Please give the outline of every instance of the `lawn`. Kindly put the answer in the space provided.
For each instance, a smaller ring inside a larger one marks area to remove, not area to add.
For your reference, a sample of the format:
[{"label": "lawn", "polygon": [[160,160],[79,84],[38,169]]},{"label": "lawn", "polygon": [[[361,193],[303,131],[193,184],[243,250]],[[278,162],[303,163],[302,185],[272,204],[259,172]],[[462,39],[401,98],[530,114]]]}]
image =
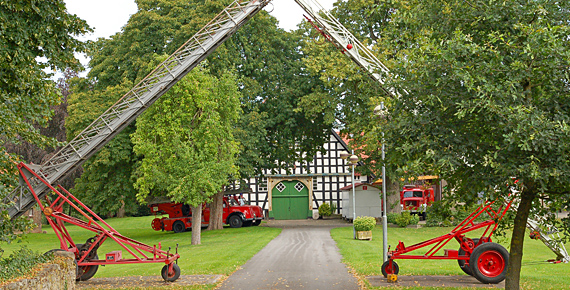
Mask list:
[{"label": "lawn", "polygon": [[[523,263],[521,274],[521,289],[568,289],[570,285],[568,278],[570,271],[570,264],[560,264],[538,263],[542,261],[555,258],[555,254],[540,241],[534,240],[527,237],[524,244]],[[343,262],[353,268],[360,278],[367,276],[381,276],[382,252],[382,226],[377,226],[373,231],[373,237],[371,241],[353,239],[352,228],[336,228],[331,231],[331,235],[336,242],[343,257]],[[400,270],[400,275],[464,275],[455,260],[397,260]],[[388,230],[388,243],[393,251],[400,239],[406,247],[447,233],[453,228],[390,228]],[[455,241],[451,241],[442,249],[458,249],[460,245]],[[509,249],[510,240],[504,238],[494,240]],[[424,254],[430,248],[425,248],[412,253]],[[470,237],[479,237],[481,233],[474,232]],[[380,288],[369,287],[374,290]]]},{"label": "lawn", "polygon": [[[202,245],[190,245],[191,239],[191,232],[178,233],[154,231],[151,227],[152,216],[105,220],[121,234],[138,241],[151,245],[157,245],[161,243],[163,249],[167,250],[170,246],[173,253],[178,243],[178,251],[181,257],[178,261],[181,271],[181,275],[187,275],[204,274],[208,275],[215,274],[229,275],[246,262],[281,232],[281,229],[260,226],[256,227],[247,227],[235,229],[230,228],[214,231],[202,231]],[[59,241],[50,226],[44,226],[45,234],[28,234],[22,243],[2,244],[5,257],[23,244],[34,251],[45,252],[51,249],[59,248]],[[112,265],[100,267],[95,277],[114,277],[139,275],[144,276],[150,276],[159,275],[163,264],[159,263],[150,264],[122,265]],[[88,238],[94,236],[91,232],[75,226],[68,226],[69,231],[76,243],[83,243]],[[100,258],[106,253],[117,250],[122,250],[120,246],[111,240],[107,240],[98,251]],[[123,250],[123,257],[128,259],[131,255]],[[189,288],[190,289],[208,289],[212,286]]]}]

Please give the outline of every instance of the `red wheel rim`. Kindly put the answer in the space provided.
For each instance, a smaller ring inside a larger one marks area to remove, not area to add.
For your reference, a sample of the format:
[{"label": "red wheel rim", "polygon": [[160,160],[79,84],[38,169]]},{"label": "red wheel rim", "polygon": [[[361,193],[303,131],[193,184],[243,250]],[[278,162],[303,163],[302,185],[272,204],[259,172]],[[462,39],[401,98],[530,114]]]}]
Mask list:
[{"label": "red wheel rim", "polygon": [[385,268],[386,273],[389,274],[394,274],[394,270],[393,263],[388,263],[386,267]]},{"label": "red wheel rim", "polygon": [[156,231],[162,230],[161,229],[161,223],[160,219],[156,218],[154,220],[153,218],[152,225],[151,223],[153,229]]},{"label": "red wheel rim", "polygon": [[477,266],[480,272],[484,275],[488,277],[495,277],[501,274],[505,267],[505,260],[499,252],[495,251],[486,251],[479,256]]}]

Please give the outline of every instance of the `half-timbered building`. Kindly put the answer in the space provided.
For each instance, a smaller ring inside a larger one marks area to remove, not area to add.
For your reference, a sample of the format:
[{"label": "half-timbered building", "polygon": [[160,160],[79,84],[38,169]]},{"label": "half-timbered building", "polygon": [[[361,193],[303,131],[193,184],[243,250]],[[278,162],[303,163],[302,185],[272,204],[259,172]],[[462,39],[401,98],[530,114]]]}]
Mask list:
[{"label": "half-timbered building", "polygon": [[[342,151],[352,152],[337,132],[332,131],[328,143],[324,144],[325,154],[317,153],[311,162],[303,165],[298,163],[291,169],[289,174],[284,170],[274,175],[268,170],[264,170],[263,176],[251,178],[248,184],[252,192],[245,194],[251,204],[256,204],[263,208],[267,217],[278,219],[305,219],[313,216],[313,212],[318,210],[319,206],[324,203],[334,203],[337,209],[335,213],[342,213],[342,188],[351,184],[351,169],[347,162],[339,157]],[[369,183],[368,177],[356,174],[355,183]]]}]

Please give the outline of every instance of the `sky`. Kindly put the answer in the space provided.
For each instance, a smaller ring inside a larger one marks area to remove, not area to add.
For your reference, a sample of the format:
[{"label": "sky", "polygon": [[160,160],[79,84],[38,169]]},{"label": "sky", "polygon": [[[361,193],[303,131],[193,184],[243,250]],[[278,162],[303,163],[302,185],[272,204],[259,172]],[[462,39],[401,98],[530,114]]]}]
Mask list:
[{"label": "sky", "polygon": [[[138,11],[134,0],[64,0],[69,13],[76,14],[81,18],[87,21],[90,26],[94,28],[94,32],[81,39],[84,40],[95,40],[100,37],[107,38],[116,33],[126,24],[130,16]],[[274,0],[265,7],[265,10],[278,19],[281,28],[289,31],[295,29],[298,23],[302,22],[304,12],[300,6],[292,0]],[[337,0],[316,0],[322,7],[328,10],[332,9],[333,4]],[[309,2],[314,2],[315,0],[309,0]]]}]

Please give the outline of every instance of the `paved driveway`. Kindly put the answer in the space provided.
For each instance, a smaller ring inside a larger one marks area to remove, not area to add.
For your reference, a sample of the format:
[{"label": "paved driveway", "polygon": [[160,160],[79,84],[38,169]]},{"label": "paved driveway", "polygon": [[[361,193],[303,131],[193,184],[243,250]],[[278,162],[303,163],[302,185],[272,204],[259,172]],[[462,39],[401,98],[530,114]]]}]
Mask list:
[{"label": "paved driveway", "polygon": [[338,248],[330,235],[330,230],[334,227],[350,225],[340,221],[322,221],[305,220],[301,221],[269,221],[268,226],[283,227],[283,232],[258,253],[239,270],[229,277],[218,289],[309,289],[313,290],[320,289],[341,289],[345,290],[358,289],[357,281],[348,271],[347,267],[342,263]]}]

